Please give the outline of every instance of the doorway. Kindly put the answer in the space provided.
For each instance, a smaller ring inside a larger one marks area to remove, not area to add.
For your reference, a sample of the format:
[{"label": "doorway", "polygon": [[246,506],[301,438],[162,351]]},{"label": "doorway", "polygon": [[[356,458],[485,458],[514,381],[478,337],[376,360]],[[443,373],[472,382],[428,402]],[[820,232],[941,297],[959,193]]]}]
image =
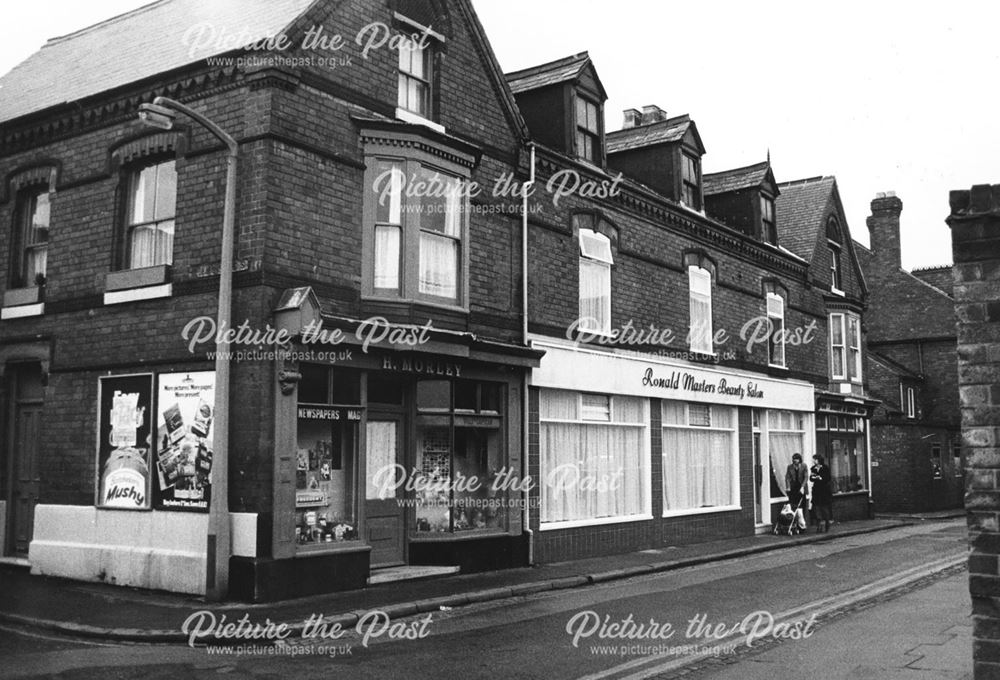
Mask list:
[{"label": "doorway", "polygon": [[27,558],[33,533],[34,511],[39,499],[40,483],[38,458],[40,431],[44,398],[41,365],[37,363],[11,365],[8,374],[11,399],[8,421],[11,425],[8,433],[7,450],[9,454],[7,468],[9,484],[8,493],[10,500],[7,522],[7,545],[3,547],[4,553]]},{"label": "doorway", "polygon": [[400,477],[404,468],[402,439],[404,422],[402,414],[369,411],[366,427],[366,501],[365,506],[367,538],[371,550],[371,568],[394,566],[405,564],[405,526],[406,516],[404,503],[405,489]]}]

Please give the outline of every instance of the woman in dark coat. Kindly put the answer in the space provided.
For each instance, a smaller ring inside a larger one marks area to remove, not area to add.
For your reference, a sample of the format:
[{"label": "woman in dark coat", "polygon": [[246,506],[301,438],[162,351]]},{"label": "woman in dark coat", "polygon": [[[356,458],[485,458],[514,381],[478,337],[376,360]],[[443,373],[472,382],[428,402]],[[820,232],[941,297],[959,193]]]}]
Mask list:
[{"label": "woman in dark coat", "polygon": [[[813,457],[813,465],[810,471],[810,480],[812,484],[812,503],[817,525],[817,532],[825,532],[829,530],[829,526],[832,519],[832,499],[831,474],[830,468],[826,465],[822,455],[816,453]],[[819,528],[822,521],[824,528]]]}]

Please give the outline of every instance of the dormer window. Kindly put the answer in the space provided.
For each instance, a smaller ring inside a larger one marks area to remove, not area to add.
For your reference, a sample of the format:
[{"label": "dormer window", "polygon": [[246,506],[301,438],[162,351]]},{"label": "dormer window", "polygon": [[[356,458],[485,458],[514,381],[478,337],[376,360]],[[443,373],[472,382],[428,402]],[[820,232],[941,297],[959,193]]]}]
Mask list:
[{"label": "dormer window", "polygon": [[762,193],[760,197],[761,227],[761,236],[765,242],[775,245],[777,245],[777,234],[775,216],[775,204],[774,199]]},{"label": "dormer window", "polygon": [[577,156],[600,167],[602,158],[602,147],[600,129],[599,106],[594,102],[577,94],[576,99],[576,133],[575,142]]},{"label": "dormer window", "polygon": [[830,261],[830,276],[831,292],[839,295],[843,295],[843,284],[841,264],[841,239],[839,223],[835,217],[832,216],[827,220],[826,231]]},{"label": "dormer window", "polygon": [[681,162],[682,188],[681,200],[687,206],[695,210],[702,210],[701,197],[700,180],[701,176],[700,169],[700,159],[685,152],[681,154],[682,157]]}]

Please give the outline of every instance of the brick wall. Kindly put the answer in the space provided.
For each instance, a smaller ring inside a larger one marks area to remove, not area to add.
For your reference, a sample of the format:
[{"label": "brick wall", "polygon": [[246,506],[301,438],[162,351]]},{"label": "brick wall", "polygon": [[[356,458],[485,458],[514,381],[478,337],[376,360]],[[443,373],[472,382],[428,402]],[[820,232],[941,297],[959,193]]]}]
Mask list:
[{"label": "brick wall", "polygon": [[1000,571],[997,564],[1000,551],[1000,395],[1000,185],[977,185],[970,190],[954,191],[950,195],[951,214],[947,221],[951,228],[955,269],[955,304],[958,340],[958,369],[963,435],[968,458],[966,503],[971,549],[969,565],[974,627],[973,636],[974,677],[983,680],[1000,676]]}]

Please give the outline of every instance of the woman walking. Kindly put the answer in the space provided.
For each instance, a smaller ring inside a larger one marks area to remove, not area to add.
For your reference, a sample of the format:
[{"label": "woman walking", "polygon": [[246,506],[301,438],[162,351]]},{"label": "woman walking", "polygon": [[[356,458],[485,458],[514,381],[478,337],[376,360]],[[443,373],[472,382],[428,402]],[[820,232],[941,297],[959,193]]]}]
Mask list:
[{"label": "woman walking", "polygon": [[[812,503],[817,525],[817,532],[828,532],[832,516],[832,492],[830,474],[830,469],[826,464],[822,455],[816,453],[813,457],[813,465],[811,469],[809,478],[812,483]],[[822,521],[823,527],[819,527]]]}]

